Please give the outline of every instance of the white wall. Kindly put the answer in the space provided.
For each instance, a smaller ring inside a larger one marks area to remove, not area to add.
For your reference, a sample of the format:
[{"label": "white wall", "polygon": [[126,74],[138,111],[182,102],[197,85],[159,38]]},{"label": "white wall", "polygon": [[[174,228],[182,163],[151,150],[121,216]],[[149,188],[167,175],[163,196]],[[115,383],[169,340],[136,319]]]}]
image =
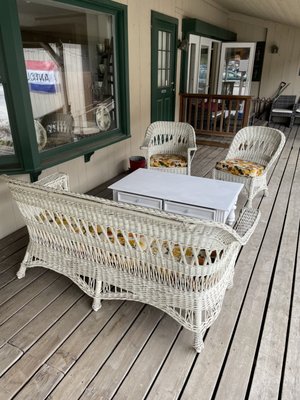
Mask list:
[{"label": "white wall", "polygon": [[[266,57],[263,72],[263,81],[260,86],[256,84],[256,92],[260,91],[260,96],[270,96],[281,80],[294,82],[289,89],[289,93],[300,95],[300,77],[298,77],[298,71],[300,67],[300,30],[228,12],[208,0],[120,0],[119,2],[128,5],[129,68],[130,114],[131,138],[127,140],[98,151],[93,155],[90,162],[84,164],[83,157],[78,158],[42,172],[42,176],[57,171],[67,172],[70,176],[71,189],[80,192],[84,192],[108,180],[128,168],[128,156],[141,154],[139,147],[142,143],[145,131],[150,122],[151,88],[150,78],[151,74],[151,37],[150,32],[151,10],[166,14],[179,19],[178,31],[181,38],[181,20],[185,17],[197,18],[220,27],[237,32],[239,40],[246,41],[267,40]],[[23,224],[19,214],[11,200],[10,195],[4,183],[0,181],[0,238],[19,228]],[[279,47],[279,55],[270,54],[269,47],[274,41]],[[177,93],[179,88],[180,51],[178,51],[177,70]],[[177,116],[178,114],[179,101],[177,101]]]}]

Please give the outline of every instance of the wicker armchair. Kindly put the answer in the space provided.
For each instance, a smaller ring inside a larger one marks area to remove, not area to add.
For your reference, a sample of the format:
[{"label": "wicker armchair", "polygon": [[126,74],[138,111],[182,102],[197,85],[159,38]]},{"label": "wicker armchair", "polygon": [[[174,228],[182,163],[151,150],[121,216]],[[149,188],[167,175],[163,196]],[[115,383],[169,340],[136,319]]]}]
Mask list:
[{"label": "wicker armchair", "polygon": [[53,147],[68,143],[73,142],[74,137],[73,132],[73,117],[69,114],[56,113],[50,114],[45,116],[42,120],[42,124],[47,132],[47,147]]},{"label": "wicker armchair", "polygon": [[276,117],[279,123],[287,120],[289,120],[289,127],[293,127],[295,108],[296,96],[292,95],[280,95],[272,104],[271,109],[269,117],[269,125],[272,121],[272,117]]},{"label": "wicker armchair", "polygon": [[213,178],[228,181],[243,183],[244,189],[248,195],[248,201],[247,206],[252,208],[252,199],[262,190],[267,197],[268,192],[267,181],[267,174],[271,166],[279,156],[285,144],[285,135],[279,130],[272,128],[260,126],[253,126],[241,129],[235,136],[232,142],[225,160],[218,162],[213,170]]},{"label": "wicker armchair", "polygon": [[147,168],[154,168],[163,171],[190,175],[191,169],[191,163],[197,149],[196,142],[195,132],[191,124],[179,122],[158,121],[151,124],[147,129],[145,135],[145,139],[141,149],[147,151]]}]

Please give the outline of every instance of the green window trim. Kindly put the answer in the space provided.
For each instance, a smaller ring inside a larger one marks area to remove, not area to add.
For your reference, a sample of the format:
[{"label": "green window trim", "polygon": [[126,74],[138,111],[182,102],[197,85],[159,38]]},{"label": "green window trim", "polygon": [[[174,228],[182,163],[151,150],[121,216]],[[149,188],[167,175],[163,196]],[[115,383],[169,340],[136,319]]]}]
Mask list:
[{"label": "green window trim", "polygon": [[115,17],[115,43],[116,65],[122,66],[118,68],[116,89],[119,109],[119,127],[111,131],[102,133],[98,136],[88,137],[76,142],[70,143],[40,152],[37,145],[36,137],[23,53],[23,48],[16,0],[1,0],[0,5],[0,59],[0,71],[5,88],[6,100],[13,137],[15,150],[15,155],[8,155],[0,156],[0,173],[16,174],[21,173],[29,173],[33,176],[37,176],[42,170],[83,155],[87,162],[93,152],[97,150],[126,139],[130,137],[129,83],[127,6],[122,4],[107,0],[53,0],[59,3],[67,4],[110,14]]}]

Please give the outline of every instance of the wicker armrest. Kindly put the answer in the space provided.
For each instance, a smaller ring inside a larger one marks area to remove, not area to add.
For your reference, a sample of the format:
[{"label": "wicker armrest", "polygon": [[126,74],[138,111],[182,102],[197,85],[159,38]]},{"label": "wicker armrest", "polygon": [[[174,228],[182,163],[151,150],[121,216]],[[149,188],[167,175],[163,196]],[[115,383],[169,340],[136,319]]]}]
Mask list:
[{"label": "wicker armrest", "polygon": [[147,150],[149,146],[151,139],[150,137],[145,137],[144,143],[140,146],[140,149],[143,150]]},{"label": "wicker armrest", "polygon": [[249,239],[254,231],[257,225],[260,218],[260,211],[256,209],[247,208],[243,208],[237,221],[234,228],[236,238],[240,243],[242,245],[246,244]]},{"label": "wicker armrest", "polygon": [[43,186],[48,187],[55,189],[57,189],[69,191],[69,176],[63,173],[55,173],[38,180],[40,181],[35,182],[35,185]]}]

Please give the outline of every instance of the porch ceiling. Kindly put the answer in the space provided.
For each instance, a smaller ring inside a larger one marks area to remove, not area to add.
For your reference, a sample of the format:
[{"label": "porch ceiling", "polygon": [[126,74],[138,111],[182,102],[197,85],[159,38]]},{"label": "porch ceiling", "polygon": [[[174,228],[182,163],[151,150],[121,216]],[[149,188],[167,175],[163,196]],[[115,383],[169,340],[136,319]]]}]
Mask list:
[{"label": "porch ceiling", "polygon": [[226,9],[232,12],[239,13],[280,23],[295,26],[300,28],[300,0],[263,0],[265,1],[259,0],[244,1],[238,0],[214,0],[214,2]]}]

